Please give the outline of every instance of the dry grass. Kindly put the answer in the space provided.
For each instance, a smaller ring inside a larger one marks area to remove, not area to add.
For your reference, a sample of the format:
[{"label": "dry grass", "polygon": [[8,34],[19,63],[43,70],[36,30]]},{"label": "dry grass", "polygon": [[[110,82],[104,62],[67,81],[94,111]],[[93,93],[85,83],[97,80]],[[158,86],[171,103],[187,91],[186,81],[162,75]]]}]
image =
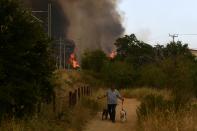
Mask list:
[{"label": "dry grass", "polygon": [[84,97],[75,107],[71,108],[68,107],[68,92],[76,88],[85,83],[87,84],[80,71],[58,71],[54,73],[54,77],[53,82],[55,87],[56,97],[56,112],[53,112],[53,107],[52,103],[47,105],[48,104],[42,104],[41,112],[30,118],[30,117],[18,120],[14,119],[7,119],[3,120],[0,126],[0,131],[81,131],[84,125],[98,110],[98,103],[95,98],[91,98],[91,97],[88,98]]},{"label": "dry grass", "polygon": [[0,127],[0,131],[70,131],[81,131],[84,126],[89,119],[94,115],[95,115],[99,108],[99,106],[95,100],[93,99],[91,99],[83,98],[81,101],[76,107],[64,110],[62,113],[57,115],[50,112],[49,109],[45,108],[47,112],[39,114],[39,116],[31,118],[20,120],[13,120],[15,119],[9,120],[3,120]]},{"label": "dry grass", "polygon": [[[196,101],[195,99],[193,103],[192,101],[192,105],[188,104],[177,111],[174,110],[174,108],[167,110],[163,107],[159,107],[159,109],[154,108],[156,109],[152,113],[148,114],[145,116],[142,114],[138,114],[138,122],[136,128],[137,126],[137,131],[197,131],[197,106]],[[171,92],[167,90],[158,90],[150,88],[139,88],[135,89],[127,89],[122,91],[123,94],[128,97],[133,98],[137,98],[143,101],[145,100],[146,101],[148,99],[144,99],[146,96],[151,95],[156,96],[160,96],[164,99],[162,100],[172,101],[173,96]],[[165,109],[165,110],[160,110],[160,108]]]},{"label": "dry grass", "polygon": [[160,95],[164,97],[166,99],[170,99],[172,97],[171,92],[171,91],[164,89],[163,90],[159,89],[152,88],[146,87],[143,87],[139,88],[129,88],[121,90],[121,93],[124,97],[129,98],[136,98],[140,100],[144,98],[148,95],[158,95],[158,96]]},{"label": "dry grass", "polygon": [[179,113],[172,112],[166,113],[168,114],[161,112],[156,112],[153,114],[149,116],[144,120],[140,122],[139,123],[138,127],[138,131],[197,131],[197,109],[194,109],[190,110],[184,110],[177,112]]}]

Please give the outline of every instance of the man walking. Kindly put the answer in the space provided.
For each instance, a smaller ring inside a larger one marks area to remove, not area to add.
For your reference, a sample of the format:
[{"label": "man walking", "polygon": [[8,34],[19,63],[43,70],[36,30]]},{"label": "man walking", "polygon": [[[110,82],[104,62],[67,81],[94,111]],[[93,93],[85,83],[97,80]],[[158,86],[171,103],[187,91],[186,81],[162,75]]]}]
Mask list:
[{"label": "man walking", "polygon": [[118,90],[115,89],[113,85],[106,93],[106,95],[103,95],[105,96],[98,98],[100,99],[106,97],[107,97],[108,111],[108,112],[110,116],[110,120],[114,123],[115,123],[116,109],[117,104],[118,100],[116,99],[119,99],[123,101],[124,101],[124,100],[123,96],[122,98]]}]

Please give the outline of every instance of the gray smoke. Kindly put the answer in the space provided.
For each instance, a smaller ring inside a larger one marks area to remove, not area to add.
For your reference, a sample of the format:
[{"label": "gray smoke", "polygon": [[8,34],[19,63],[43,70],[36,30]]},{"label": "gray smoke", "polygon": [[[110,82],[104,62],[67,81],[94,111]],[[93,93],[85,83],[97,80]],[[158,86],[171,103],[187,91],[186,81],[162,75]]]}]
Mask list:
[{"label": "gray smoke", "polygon": [[123,34],[124,30],[124,29],[121,23],[121,17],[119,13],[118,13],[116,9],[118,1],[116,0],[59,0],[59,2],[63,9],[65,14],[67,17],[69,21],[70,25],[69,25],[67,34],[69,38],[75,41],[77,47],[76,52],[80,55],[82,54],[84,50],[88,49],[90,50],[97,49],[101,49],[107,53],[110,53],[114,48],[114,43],[117,38]]},{"label": "gray smoke", "polygon": [[24,0],[22,1],[33,9],[39,10],[43,10],[47,9],[47,3],[50,1],[48,0]]},{"label": "gray smoke", "polygon": [[[124,29],[121,23],[121,17],[116,9],[119,0],[52,0],[52,11],[53,15],[52,22],[52,34],[55,39],[59,39],[60,37],[64,37],[68,39],[74,40],[76,44],[76,51],[79,57],[83,52],[83,51],[87,49],[92,50],[97,49],[101,49],[107,53],[110,53],[114,48],[114,43],[117,38],[123,34]],[[51,0],[23,0],[31,6],[35,10],[47,10],[47,3]],[[45,16],[40,16],[46,19],[46,13]]]},{"label": "gray smoke", "polygon": [[[46,11],[48,10],[48,3],[51,2],[52,4],[52,36],[55,40],[61,38],[59,37],[63,38],[66,37],[67,27],[69,26],[67,18],[64,13],[63,10],[57,1],[58,0],[23,0],[26,5],[30,8],[35,11],[41,11],[39,10]],[[47,24],[48,18],[47,13],[34,13],[34,15],[43,21],[44,21],[44,25],[47,32]]]}]

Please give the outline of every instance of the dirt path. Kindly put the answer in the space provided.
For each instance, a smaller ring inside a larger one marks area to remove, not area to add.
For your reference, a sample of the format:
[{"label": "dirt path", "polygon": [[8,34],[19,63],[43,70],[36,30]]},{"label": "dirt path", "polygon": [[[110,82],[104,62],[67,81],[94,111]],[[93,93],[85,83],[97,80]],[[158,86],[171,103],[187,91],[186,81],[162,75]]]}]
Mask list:
[{"label": "dirt path", "polygon": [[137,106],[141,103],[135,99],[125,99],[124,106],[127,112],[127,122],[123,123],[120,122],[120,118],[119,113],[121,108],[121,104],[120,103],[117,107],[116,123],[112,123],[111,121],[107,120],[101,120],[101,113],[103,112],[99,112],[97,116],[91,121],[87,124],[87,126],[84,131],[135,131],[136,117],[136,110]]}]

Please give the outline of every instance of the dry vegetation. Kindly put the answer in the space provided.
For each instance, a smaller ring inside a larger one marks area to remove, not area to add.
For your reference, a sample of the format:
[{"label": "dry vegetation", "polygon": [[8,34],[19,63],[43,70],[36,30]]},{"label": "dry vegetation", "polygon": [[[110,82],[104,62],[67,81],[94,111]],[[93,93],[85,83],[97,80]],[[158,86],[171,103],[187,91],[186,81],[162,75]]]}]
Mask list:
[{"label": "dry vegetation", "polygon": [[176,110],[175,108],[176,106],[174,101],[173,100],[174,97],[171,91],[163,89],[164,90],[159,90],[152,88],[142,87],[144,88],[126,89],[125,89],[121,91],[122,93],[125,97],[134,98],[140,99],[142,103],[140,107],[139,106],[137,112],[138,116],[137,129],[139,131],[197,131],[197,107],[196,100],[193,100],[193,102],[187,102],[189,103],[185,105],[187,106],[182,106],[181,108]]},{"label": "dry vegetation", "polygon": [[67,130],[74,131],[81,131],[84,125],[86,124],[87,120],[91,118],[91,116],[95,114],[98,109],[98,106],[96,102],[92,100],[90,100],[86,98],[87,99],[82,100],[82,102],[75,107],[76,108],[64,110],[64,113],[60,114],[58,116],[52,113],[48,112],[51,109],[45,108],[46,112],[45,113],[41,113],[40,116],[26,119],[20,120],[13,120],[15,119],[9,120],[5,120],[0,124],[2,125],[0,128],[1,131],[63,131]]},{"label": "dry vegetation", "polygon": [[30,118],[26,118],[18,120],[13,118],[11,119],[7,119],[3,120],[0,127],[0,131],[66,131],[81,131],[83,127],[86,123],[91,117],[93,115],[97,112],[100,106],[98,105],[97,101],[93,98],[88,97],[90,98],[85,97],[81,99],[81,100],[75,107],[71,108],[68,107],[68,91],[69,91],[87,82],[86,80],[81,73],[82,72],[76,71],[58,71],[60,72],[55,72],[54,82],[56,94],[56,110],[57,111],[53,112],[53,104],[42,104],[41,112],[36,114],[32,117]]},{"label": "dry vegetation", "polygon": [[197,131],[197,109],[183,109],[182,111],[176,112],[168,112],[164,113],[164,112],[157,111],[153,114],[149,116],[145,119],[139,123],[138,127],[138,131]]},{"label": "dry vegetation", "polygon": [[148,95],[152,95],[150,94],[157,95],[161,95],[166,99],[170,99],[172,96],[171,91],[166,89],[158,89],[146,87],[143,87],[139,88],[129,88],[121,90],[121,93],[124,97],[129,98],[136,98],[140,100],[141,100],[147,96]]}]

